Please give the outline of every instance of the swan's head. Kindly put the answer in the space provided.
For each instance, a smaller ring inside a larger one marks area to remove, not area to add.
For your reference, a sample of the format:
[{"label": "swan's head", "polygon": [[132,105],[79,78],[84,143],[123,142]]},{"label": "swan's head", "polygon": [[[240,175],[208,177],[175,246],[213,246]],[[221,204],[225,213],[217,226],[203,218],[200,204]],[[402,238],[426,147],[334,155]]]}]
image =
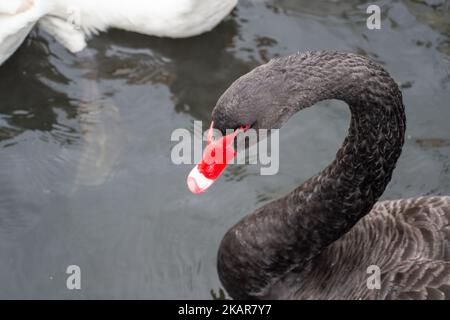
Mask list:
[{"label": "swan's head", "polygon": [[[234,148],[234,139],[249,128],[253,129],[259,141],[259,129],[268,129],[279,128],[295,111],[295,107],[290,107],[285,78],[286,71],[279,62],[275,60],[259,67],[235,81],[219,99],[212,113],[212,121],[211,130],[215,129],[221,132],[223,136],[218,140],[208,139],[208,144],[204,151],[202,161],[192,170],[187,179],[189,189],[194,193],[201,193],[207,190],[220,175],[227,165],[236,156],[237,152],[245,151],[240,149],[236,152]],[[250,144],[244,144],[247,148]]]},{"label": "swan's head", "polygon": [[214,127],[219,130],[225,135],[226,129],[236,129],[250,125],[254,129],[267,129],[280,128],[283,124],[296,110],[295,106],[297,101],[292,102],[292,90],[295,90],[290,86],[289,75],[285,61],[277,60],[271,60],[270,62],[256,68],[250,72],[236,80],[224,93],[219,99],[212,113],[212,119],[214,123]]}]

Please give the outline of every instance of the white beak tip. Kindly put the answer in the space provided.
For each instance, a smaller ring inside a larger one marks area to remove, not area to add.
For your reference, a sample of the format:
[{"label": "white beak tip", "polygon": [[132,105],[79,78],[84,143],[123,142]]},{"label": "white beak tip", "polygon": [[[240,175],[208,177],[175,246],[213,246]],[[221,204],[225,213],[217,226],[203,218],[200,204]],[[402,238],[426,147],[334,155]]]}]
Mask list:
[{"label": "white beak tip", "polygon": [[190,191],[195,194],[200,194],[204,192],[213,184],[214,180],[209,179],[205,177],[202,173],[200,173],[197,167],[198,166],[195,166],[190,173],[187,178],[187,184]]}]

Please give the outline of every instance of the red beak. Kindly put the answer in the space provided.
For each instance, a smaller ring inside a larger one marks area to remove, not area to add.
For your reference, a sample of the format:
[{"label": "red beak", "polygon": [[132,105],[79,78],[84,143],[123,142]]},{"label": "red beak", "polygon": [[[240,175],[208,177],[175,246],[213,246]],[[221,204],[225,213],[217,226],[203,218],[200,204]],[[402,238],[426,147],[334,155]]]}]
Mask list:
[{"label": "red beak", "polygon": [[208,134],[207,145],[203,153],[202,159],[192,170],[187,178],[187,184],[190,191],[196,194],[205,192],[214,182],[220,175],[229,163],[233,160],[236,155],[233,145],[234,139],[240,131],[246,131],[242,128],[237,130],[231,134],[224,136],[217,140],[212,140],[213,132],[213,124],[212,122]]}]

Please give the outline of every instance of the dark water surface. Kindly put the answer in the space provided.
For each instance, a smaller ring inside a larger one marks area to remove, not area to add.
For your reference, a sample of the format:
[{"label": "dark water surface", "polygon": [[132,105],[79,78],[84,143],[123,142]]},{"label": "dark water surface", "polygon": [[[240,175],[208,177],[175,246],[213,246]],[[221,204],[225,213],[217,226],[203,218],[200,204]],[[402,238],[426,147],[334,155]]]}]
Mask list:
[{"label": "dark water surface", "polygon": [[[408,121],[408,139],[391,183],[384,195],[385,199],[431,194],[450,194],[450,12],[443,1],[376,1],[382,8],[382,30],[366,29],[366,1],[281,1],[242,1],[230,17],[210,33],[186,40],[168,40],[115,31],[94,38],[84,52],[74,57],[41,30],[35,30],[15,56],[0,68],[0,298],[211,298],[210,289],[219,289],[215,258],[222,234],[242,217],[268,201],[286,193],[329,164],[346,133],[350,114],[343,102],[327,101],[296,115],[281,131],[280,172],[275,176],[259,176],[259,166],[231,166],[224,176],[207,194],[193,196],[186,188],[185,178],[192,166],[172,164],[170,134],[176,128],[193,128],[193,120],[202,120],[209,125],[210,113],[218,97],[236,78],[271,58],[299,51],[318,49],[336,49],[360,53],[381,62],[403,88]],[[82,290],[69,291],[66,287],[66,267],[73,264],[80,265],[82,274]]]}]

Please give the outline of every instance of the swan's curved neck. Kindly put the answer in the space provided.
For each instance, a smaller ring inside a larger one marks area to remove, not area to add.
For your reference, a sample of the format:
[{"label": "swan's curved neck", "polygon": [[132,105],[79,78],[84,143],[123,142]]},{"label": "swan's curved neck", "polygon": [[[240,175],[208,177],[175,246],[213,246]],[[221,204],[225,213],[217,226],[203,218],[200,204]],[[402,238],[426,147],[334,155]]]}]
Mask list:
[{"label": "swan's curved neck", "polygon": [[405,117],[401,94],[393,79],[378,65],[358,56],[344,53],[323,52],[292,56],[269,64],[269,68],[284,68],[287,93],[293,96],[291,108],[296,111],[325,99],[340,99],[348,104],[352,114],[348,134],[334,161],[318,175],[310,179],[285,197],[270,203],[245,218],[228,232],[223,240],[219,252],[218,261],[219,277],[230,295],[235,298],[248,298],[267,297],[273,285],[293,269],[299,270],[327,246],[342,236],[361,218],[369,212],[389,182],[404,141]]}]

